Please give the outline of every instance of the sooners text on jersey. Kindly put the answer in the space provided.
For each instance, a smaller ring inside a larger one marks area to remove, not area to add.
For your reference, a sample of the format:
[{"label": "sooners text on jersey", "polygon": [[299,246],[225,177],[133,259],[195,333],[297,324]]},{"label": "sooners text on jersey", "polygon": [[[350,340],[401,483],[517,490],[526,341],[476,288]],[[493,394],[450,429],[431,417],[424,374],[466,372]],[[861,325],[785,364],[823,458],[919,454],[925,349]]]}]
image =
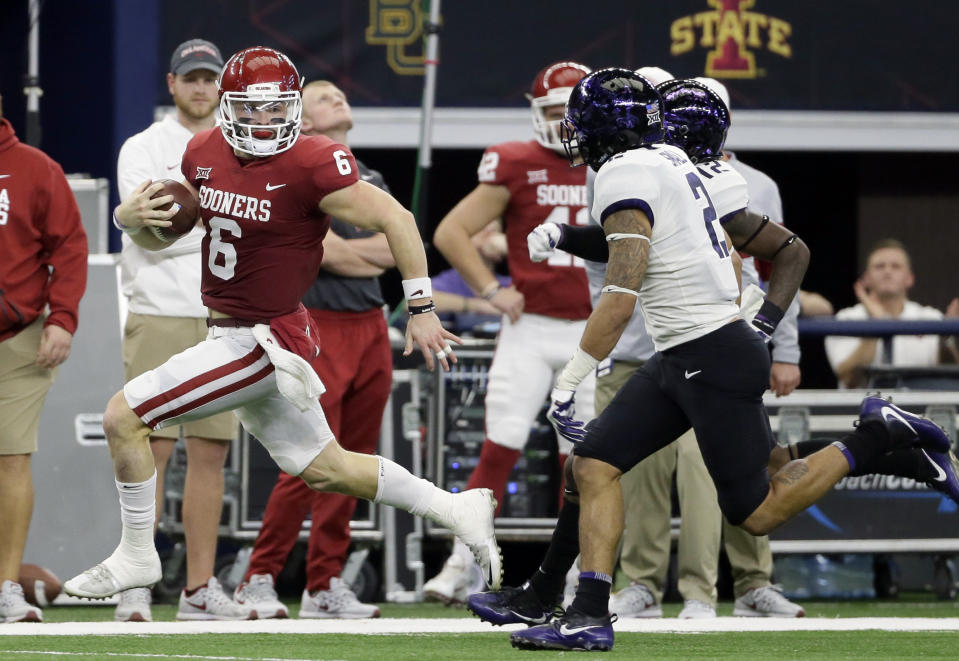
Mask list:
[{"label": "sooners text on jersey", "polygon": [[322,136],[312,137],[301,136],[290,150],[268,158],[238,159],[218,128],[198,133],[190,142],[182,162],[182,173],[199,192],[202,221],[206,231],[202,244],[202,300],[208,307],[237,318],[260,321],[267,320],[293,312],[316,276],[322,257],[322,241],[329,227],[329,218],[317,206],[325,195],[355,183],[358,179],[356,163],[348,149]]},{"label": "sooners text on jersey", "polygon": [[531,140],[527,142],[509,142],[490,147],[484,154],[478,170],[479,183],[507,186],[511,197],[503,217],[508,247],[508,263],[511,277],[518,290],[525,296],[525,312],[558,318],[575,320],[588,318],[591,308],[587,280],[581,259],[559,250],[546,262],[534,263],[529,258],[526,237],[538,224],[545,223],[588,225],[588,211],[586,207],[586,168],[571,168],[565,158]]}]

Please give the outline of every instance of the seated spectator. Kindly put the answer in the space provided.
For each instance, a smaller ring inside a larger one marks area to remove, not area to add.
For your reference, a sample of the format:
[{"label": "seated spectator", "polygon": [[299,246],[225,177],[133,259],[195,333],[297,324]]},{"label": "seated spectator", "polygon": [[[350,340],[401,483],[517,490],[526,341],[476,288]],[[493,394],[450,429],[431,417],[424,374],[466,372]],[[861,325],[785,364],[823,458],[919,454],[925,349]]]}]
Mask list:
[{"label": "seated spectator", "polygon": [[[836,315],[836,320],[859,320],[876,319],[899,320],[940,320],[945,316],[939,310],[908,300],[907,295],[915,280],[908,253],[900,240],[884,239],[875,244],[868,256],[865,271],[853,287],[860,304],[840,310]],[[831,366],[842,388],[866,387],[865,367],[884,364],[879,338],[830,336],[825,339],[825,349]],[[930,335],[898,335],[893,338],[891,360],[887,363],[895,366],[922,367],[933,366],[943,362],[959,362],[959,357],[953,337]],[[959,297],[949,303],[945,317],[959,317]]]}]

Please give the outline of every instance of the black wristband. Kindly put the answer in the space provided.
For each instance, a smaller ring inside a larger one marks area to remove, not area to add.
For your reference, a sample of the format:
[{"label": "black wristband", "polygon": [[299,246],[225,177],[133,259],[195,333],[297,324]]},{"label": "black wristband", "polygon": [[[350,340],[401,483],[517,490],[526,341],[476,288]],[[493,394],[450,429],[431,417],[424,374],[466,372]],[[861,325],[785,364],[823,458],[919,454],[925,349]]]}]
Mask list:
[{"label": "black wristband", "polygon": [[765,299],[762,305],[752,321],[753,325],[768,335],[771,336],[782,319],[785,313],[777,306],[767,299]]},{"label": "black wristband", "polygon": [[436,308],[435,303],[431,302],[426,304],[418,306],[408,306],[408,311],[411,316],[415,315],[428,313],[434,311]]},{"label": "black wristband", "polygon": [[598,225],[574,226],[564,224],[560,224],[561,237],[557,244],[557,248],[578,257],[597,262],[607,263],[609,259],[609,252],[604,229]]}]

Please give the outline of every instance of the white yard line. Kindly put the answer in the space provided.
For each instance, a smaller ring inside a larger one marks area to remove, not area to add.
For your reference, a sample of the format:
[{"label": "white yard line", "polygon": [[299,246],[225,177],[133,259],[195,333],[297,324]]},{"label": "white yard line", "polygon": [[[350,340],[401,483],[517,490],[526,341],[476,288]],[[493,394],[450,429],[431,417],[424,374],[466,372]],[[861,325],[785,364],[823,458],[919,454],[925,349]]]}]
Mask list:
[{"label": "white yard line", "polygon": [[[64,656],[73,657],[116,658],[176,659],[187,659],[193,661],[289,661],[288,657],[252,657],[175,654],[122,653],[104,652],[74,652],[52,651],[20,650],[3,650],[4,656],[11,655],[44,655],[53,657]],[[344,661],[329,659],[308,659],[302,661]]]},{"label": "white yard line", "polygon": [[[298,619],[276,620],[186,622],[123,623],[115,622],[21,623],[0,624],[0,636],[22,635],[37,636],[188,634],[220,633],[225,634],[264,633],[313,634],[412,634],[504,632],[525,628],[520,625],[496,627],[475,619],[460,618],[440,619],[413,618],[357,620],[302,620]],[[672,633],[696,633],[742,631],[843,631],[866,630],[905,631],[959,631],[959,618],[752,618],[721,617],[713,619],[679,620],[674,618],[650,619],[622,619],[613,626],[617,632]]]}]

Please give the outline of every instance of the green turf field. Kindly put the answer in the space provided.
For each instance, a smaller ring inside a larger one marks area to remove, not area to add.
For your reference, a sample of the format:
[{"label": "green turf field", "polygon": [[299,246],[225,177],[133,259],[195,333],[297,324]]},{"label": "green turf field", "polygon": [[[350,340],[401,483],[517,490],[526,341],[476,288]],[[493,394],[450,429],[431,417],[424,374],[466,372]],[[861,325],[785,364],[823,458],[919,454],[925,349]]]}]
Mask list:
[{"label": "green turf field", "polygon": [[[832,659],[954,659],[959,657],[959,632],[863,631],[813,631],[694,633],[618,633],[612,653],[574,653],[521,651],[510,648],[507,632],[483,633],[347,635],[343,634],[212,634],[13,636],[0,635],[0,659],[32,660],[77,659],[188,659],[247,660],[311,659],[327,661],[390,661],[398,659],[457,661],[531,658],[622,659],[784,659],[809,660]],[[809,617],[822,618],[893,617],[959,618],[959,603],[937,601],[927,595],[905,595],[895,601],[803,602]],[[466,611],[428,604],[403,605],[385,604],[382,608],[384,618],[470,618]],[[83,622],[112,620],[112,606],[92,607],[48,607],[44,613],[46,622]],[[171,605],[155,605],[153,610],[155,621],[173,620],[176,609]],[[676,617],[680,604],[665,604],[665,617]],[[732,603],[720,603],[719,616],[731,615]],[[299,604],[291,603],[291,612],[295,614]]]},{"label": "green turf field", "polygon": [[510,648],[507,634],[428,634],[376,636],[255,634],[239,636],[235,635],[91,636],[81,637],[0,637],[0,658],[22,661],[47,661],[64,658],[113,659],[117,660],[143,658],[170,659],[311,659],[327,661],[390,661],[397,659],[448,661],[490,661],[525,658],[548,659],[572,658],[579,659],[754,659],[773,660],[868,659],[875,661],[898,659],[956,659],[959,643],[959,633],[861,632],[712,633],[706,634],[620,634],[611,653],[590,653],[523,651]]}]

